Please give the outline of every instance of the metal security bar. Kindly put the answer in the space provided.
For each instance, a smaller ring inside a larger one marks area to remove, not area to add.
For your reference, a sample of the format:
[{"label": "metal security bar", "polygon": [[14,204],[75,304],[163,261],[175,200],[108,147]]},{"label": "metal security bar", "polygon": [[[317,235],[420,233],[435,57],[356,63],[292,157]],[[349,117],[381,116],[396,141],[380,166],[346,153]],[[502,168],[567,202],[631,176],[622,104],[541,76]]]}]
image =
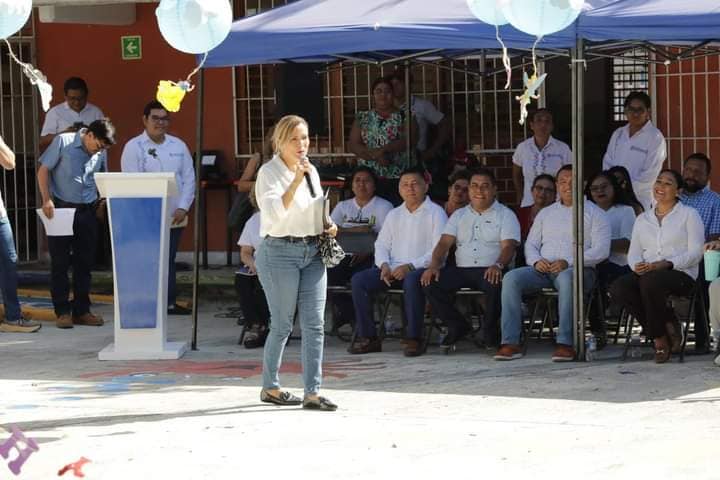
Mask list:
[{"label": "metal security bar", "polygon": [[641,91],[649,93],[649,75],[648,52],[644,49],[637,48],[628,51],[613,59],[613,120],[617,122],[625,122],[624,105],[624,101],[627,95],[633,91]]},{"label": "metal security bar", "polygon": [[[16,169],[11,171],[3,171],[0,175],[0,186],[10,220],[15,236],[19,262],[35,261],[39,258],[39,227],[34,210],[38,206],[36,184],[36,161],[39,155],[37,139],[39,134],[38,103],[36,88],[30,84],[19,66],[10,60],[7,45],[3,41],[0,46],[0,133],[7,144],[16,154]],[[26,27],[19,33],[9,39],[15,55],[23,62],[36,63],[34,23],[32,17]]]}]

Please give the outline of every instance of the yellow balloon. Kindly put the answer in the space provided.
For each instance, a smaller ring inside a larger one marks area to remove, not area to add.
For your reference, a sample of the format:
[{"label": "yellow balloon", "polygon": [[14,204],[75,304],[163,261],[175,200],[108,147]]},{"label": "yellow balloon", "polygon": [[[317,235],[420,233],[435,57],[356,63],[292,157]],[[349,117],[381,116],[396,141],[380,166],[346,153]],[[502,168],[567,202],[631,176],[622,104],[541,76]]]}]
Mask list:
[{"label": "yellow balloon", "polygon": [[165,80],[159,82],[156,98],[164,107],[168,112],[176,112],[180,110],[181,103],[187,91],[174,82]]}]

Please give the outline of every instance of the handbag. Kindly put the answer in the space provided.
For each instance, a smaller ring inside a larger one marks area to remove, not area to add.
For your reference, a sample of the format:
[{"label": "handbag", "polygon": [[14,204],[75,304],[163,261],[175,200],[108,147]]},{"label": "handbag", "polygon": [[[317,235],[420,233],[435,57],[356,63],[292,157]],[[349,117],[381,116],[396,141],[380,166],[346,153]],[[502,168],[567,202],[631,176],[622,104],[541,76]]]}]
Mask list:
[{"label": "handbag", "polygon": [[346,256],[345,252],[335,238],[326,234],[321,234],[318,243],[318,248],[323,264],[328,268],[332,268],[338,265]]},{"label": "handbag", "polygon": [[227,224],[229,229],[241,231],[247,221],[253,215],[254,211],[253,207],[249,199],[249,194],[246,192],[238,192],[235,197],[231,208],[227,215]]}]

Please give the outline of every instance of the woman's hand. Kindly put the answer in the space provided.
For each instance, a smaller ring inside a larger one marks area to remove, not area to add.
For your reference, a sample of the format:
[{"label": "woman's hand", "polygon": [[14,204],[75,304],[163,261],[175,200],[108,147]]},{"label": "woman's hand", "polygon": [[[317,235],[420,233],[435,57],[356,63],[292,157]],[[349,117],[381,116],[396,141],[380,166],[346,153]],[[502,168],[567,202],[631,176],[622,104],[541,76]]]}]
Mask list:
[{"label": "woman's hand", "polygon": [[338,230],[338,229],[337,225],[333,223],[325,229],[323,233],[331,237],[336,237]]},{"label": "woman's hand", "polygon": [[300,160],[296,165],[295,176],[293,180],[293,184],[297,187],[303,182],[305,173],[310,173],[310,163],[306,160]]},{"label": "woman's hand", "polygon": [[248,261],[248,263],[246,264],[248,271],[249,274],[253,275],[257,274],[256,266],[254,261]]},{"label": "woman's hand", "polygon": [[713,250],[720,250],[720,240],[716,240],[708,242],[704,246],[704,251]]}]

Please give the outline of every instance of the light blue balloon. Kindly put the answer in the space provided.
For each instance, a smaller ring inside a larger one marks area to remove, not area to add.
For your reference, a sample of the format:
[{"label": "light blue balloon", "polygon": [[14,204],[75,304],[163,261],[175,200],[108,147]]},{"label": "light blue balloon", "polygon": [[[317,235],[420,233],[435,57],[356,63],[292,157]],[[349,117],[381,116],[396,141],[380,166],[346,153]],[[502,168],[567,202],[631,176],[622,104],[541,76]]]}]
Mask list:
[{"label": "light blue balloon", "polygon": [[175,49],[192,54],[200,54],[211,50],[220,44],[228,35],[232,24],[232,10],[228,0],[162,0],[156,11],[160,32],[167,42]]},{"label": "light blue balloon", "polygon": [[30,16],[32,9],[32,0],[0,0],[0,38],[8,38],[20,30],[27,22]]},{"label": "light blue balloon", "polygon": [[542,36],[557,32],[567,27],[575,21],[580,14],[584,2],[580,0],[511,0],[505,4],[502,12],[512,25],[519,30],[535,36]]},{"label": "light blue balloon", "polygon": [[508,23],[508,21],[502,13],[502,8],[506,0],[466,0],[469,7],[474,16],[483,22],[493,25],[503,25]]}]

